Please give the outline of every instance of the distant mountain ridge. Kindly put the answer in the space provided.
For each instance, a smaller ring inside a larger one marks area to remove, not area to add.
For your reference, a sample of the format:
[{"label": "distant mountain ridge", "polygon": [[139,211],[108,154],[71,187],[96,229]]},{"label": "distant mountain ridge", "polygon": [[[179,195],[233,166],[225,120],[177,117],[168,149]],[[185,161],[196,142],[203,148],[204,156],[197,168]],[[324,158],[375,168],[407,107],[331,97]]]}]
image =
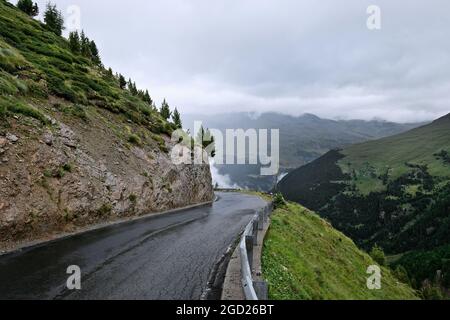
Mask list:
[{"label": "distant mountain ridge", "polygon": [[[280,164],[282,172],[286,172],[310,162],[321,156],[330,150],[360,142],[376,139],[400,133],[422,125],[422,123],[408,124],[401,124],[377,120],[370,121],[358,120],[337,120],[323,119],[315,115],[307,114],[297,117],[274,112],[258,114],[241,112],[242,113],[228,113],[213,115],[199,115],[187,114],[183,116],[183,125],[193,133],[194,121],[201,121],[205,127],[225,131],[225,129],[280,129]],[[226,176],[229,184],[252,189],[267,191],[273,188],[277,181],[277,177],[260,177],[260,166],[238,166],[222,165],[217,167],[219,174]]]}]

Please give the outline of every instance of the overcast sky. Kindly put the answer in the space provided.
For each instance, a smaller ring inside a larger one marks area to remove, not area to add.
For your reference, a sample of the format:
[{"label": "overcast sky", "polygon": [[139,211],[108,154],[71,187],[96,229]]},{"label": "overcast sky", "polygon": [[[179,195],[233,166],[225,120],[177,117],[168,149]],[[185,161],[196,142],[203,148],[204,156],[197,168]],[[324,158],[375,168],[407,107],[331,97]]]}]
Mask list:
[{"label": "overcast sky", "polygon": [[[312,113],[325,118],[354,119],[367,119],[380,118],[400,122],[430,120],[450,112],[450,0],[341,0],[129,0],[125,1],[55,0],[57,5],[65,14],[69,5],[78,5],[81,9],[82,28],[99,46],[104,64],[135,80],[140,88],[147,88],[158,103],[166,96],[171,106],[176,106],[184,113],[219,113],[235,111],[275,111],[296,115]],[[367,7],[376,3],[381,9],[381,30],[371,31],[366,27]],[[42,12],[46,1],[38,0]]]}]

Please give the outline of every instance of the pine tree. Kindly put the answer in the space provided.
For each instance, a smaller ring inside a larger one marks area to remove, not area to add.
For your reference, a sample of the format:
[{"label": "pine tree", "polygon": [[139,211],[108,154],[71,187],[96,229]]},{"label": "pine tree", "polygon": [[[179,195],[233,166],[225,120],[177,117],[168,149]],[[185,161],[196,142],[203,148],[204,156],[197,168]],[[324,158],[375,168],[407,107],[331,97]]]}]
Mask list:
[{"label": "pine tree", "polygon": [[127,85],[128,86],[128,90],[129,90],[131,94],[135,96],[138,95],[138,91],[136,85],[131,79],[132,78],[130,78]]},{"label": "pine tree", "polygon": [[170,106],[168,104],[165,99],[164,100],[161,106],[160,113],[163,118],[163,119],[168,120],[171,116]]},{"label": "pine tree", "polygon": [[69,37],[69,46],[72,52],[76,54],[79,54],[81,51],[81,46],[80,39],[79,35],[77,31],[73,32],[70,32]]},{"label": "pine tree", "polygon": [[214,158],[216,154],[215,138],[214,137],[211,133],[209,129],[207,129],[205,133],[204,141],[203,146],[204,149],[208,148],[208,153],[210,157]]},{"label": "pine tree", "polygon": [[182,123],[180,114],[177,109],[176,107],[172,115],[172,117],[173,122],[175,125],[177,129],[182,129]]},{"label": "pine tree", "polygon": [[57,11],[56,5],[49,3],[48,2],[44,16],[44,21],[48,29],[56,34],[56,35],[61,36],[62,32],[63,29],[64,31],[64,20],[62,14],[58,9]]},{"label": "pine tree", "polygon": [[208,148],[209,153],[208,151],[210,157],[215,157],[216,153],[215,146],[215,140],[209,129],[205,130],[204,130],[203,126],[202,126],[197,134],[196,140],[194,141],[204,149]]},{"label": "pine tree", "polygon": [[83,30],[81,33],[80,39],[81,45],[81,51],[82,55],[88,58],[91,58],[92,56],[90,45],[90,41],[88,37],[85,34]]},{"label": "pine tree", "polygon": [[39,15],[39,8],[37,3],[34,3],[32,11],[31,16],[34,17],[38,15]]},{"label": "pine tree", "polygon": [[201,126],[197,134],[197,136],[195,140],[197,144],[201,145],[203,147],[205,136],[205,131],[203,127],[204,126]]},{"label": "pine tree", "polygon": [[101,64],[101,61],[98,48],[97,48],[96,44],[93,40],[89,42],[89,46],[91,54],[92,59],[94,63],[99,64],[97,65]]},{"label": "pine tree", "polygon": [[144,94],[143,101],[144,99],[144,103],[145,102],[151,106],[153,105],[153,101],[149,94],[149,93],[147,89]]},{"label": "pine tree", "polygon": [[19,0],[17,3],[17,7],[22,11],[31,17],[34,17],[38,15],[39,13],[39,9],[37,3],[33,3],[32,0]]},{"label": "pine tree", "polygon": [[125,88],[127,84],[125,77],[121,74],[119,76],[119,85],[121,89],[125,89]]}]

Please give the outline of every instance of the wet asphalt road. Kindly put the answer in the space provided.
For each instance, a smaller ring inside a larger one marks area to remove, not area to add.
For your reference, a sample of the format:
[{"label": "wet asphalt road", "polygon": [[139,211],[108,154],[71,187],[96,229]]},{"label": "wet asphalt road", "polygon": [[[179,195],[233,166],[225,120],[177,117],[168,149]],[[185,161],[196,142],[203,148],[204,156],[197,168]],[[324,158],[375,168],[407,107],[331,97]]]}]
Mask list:
[{"label": "wet asphalt road", "polygon": [[[218,193],[219,200],[210,206],[191,209],[158,217],[129,222],[82,234],[16,253],[0,257],[0,299],[177,299],[199,299],[206,288],[209,276],[218,261],[243,230],[257,209],[261,208],[266,204],[260,198],[237,193]],[[69,291],[66,287],[66,281],[69,276],[66,271],[69,265],[78,265],[82,272],[82,289],[78,291]]]}]

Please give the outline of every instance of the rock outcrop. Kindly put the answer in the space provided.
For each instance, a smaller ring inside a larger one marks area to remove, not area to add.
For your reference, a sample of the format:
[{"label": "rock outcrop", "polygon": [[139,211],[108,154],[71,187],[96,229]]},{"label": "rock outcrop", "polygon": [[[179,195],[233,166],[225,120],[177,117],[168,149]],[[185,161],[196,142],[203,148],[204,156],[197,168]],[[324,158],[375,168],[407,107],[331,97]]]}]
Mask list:
[{"label": "rock outcrop", "polygon": [[0,126],[0,249],[4,249],[15,245],[19,241],[27,241],[47,238],[62,232],[70,232],[89,225],[166,210],[213,200],[213,192],[209,165],[176,165],[172,163],[168,151],[172,145],[169,136],[148,134],[146,138],[134,144],[125,139],[123,132],[133,132],[140,129],[129,123],[123,124],[111,120],[114,115],[99,112],[91,116],[88,122],[61,117],[57,119],[51,118],[52,125],[43,126],[31,119],[19,118],[9,122],[7,126]]}]

